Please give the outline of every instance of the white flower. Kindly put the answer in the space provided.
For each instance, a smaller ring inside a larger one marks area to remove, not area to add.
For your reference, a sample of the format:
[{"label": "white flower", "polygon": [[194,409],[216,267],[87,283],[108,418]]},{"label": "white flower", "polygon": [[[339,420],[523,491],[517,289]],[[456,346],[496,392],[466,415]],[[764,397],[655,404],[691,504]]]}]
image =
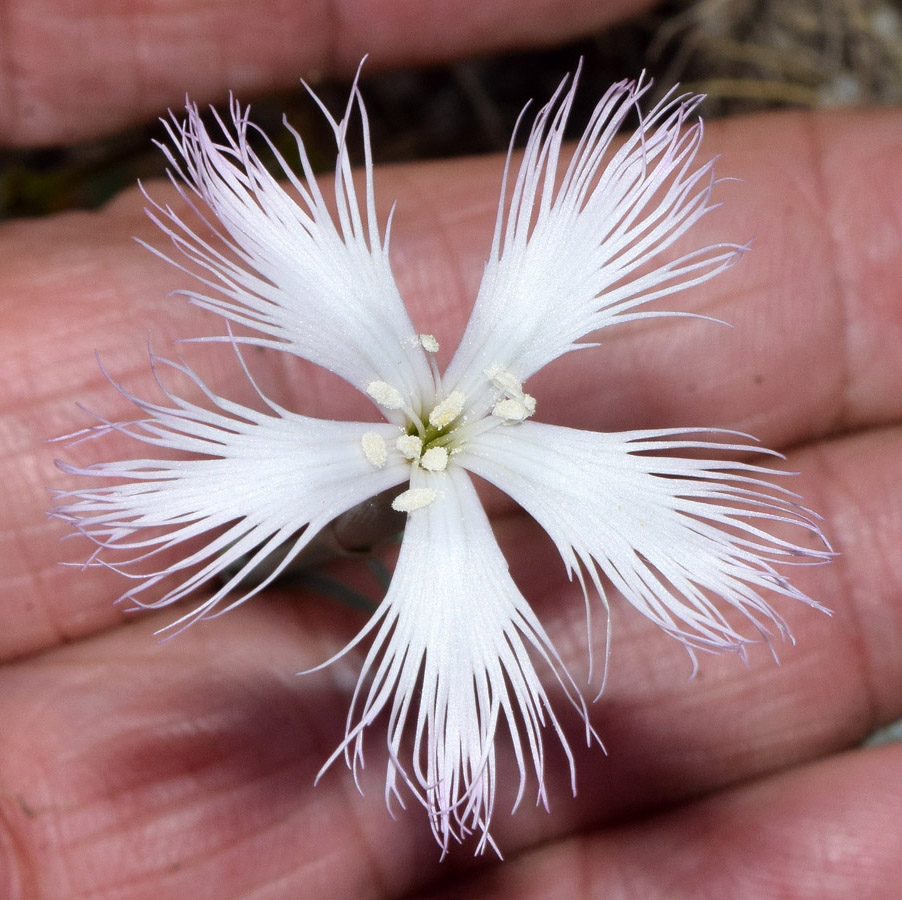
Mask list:
[{"label": "white flower", "polygon": [[[194,379],[207,398],[202,406],[167,393],[168,405],[131,397],[143,418],[93,430],[122,432],[144,445],[182,452],[63,469],[101,484],[64,493],[56,512],[99,545],[90,564],[113,565],[134,579],[125,597],[144,607],[160,607],[189,596],[219,574],[223,582],[179,624],[220,614],[258,592],[334,518],[386,489],[397,489],[393,507],[409,515],[397,566],[387,595],[357,639],[371,641],[337,755],[361,765],[363,732],[384,713],[387,725],[387,800],[405,785],[424,803],[440,846],[476,832],[479,851],[488,844],[497,780],[495,738],[500,728],[512,739],[522,797],[532,771],[543,802],[544,730],[551,728],[573,762],[535,664],[551,672],[589,726],[583,701],[541,625],[511,577],[468,473],[479,475],[506,492],[543,526],[586,593],[606,604],[605,579],[633,606],[692,650],[733,650],[787,631],[764,592],[814,604],[776,570],[780,563],[821,562],[830,556],[814,517],[788,492],[769,483],[770,469],[726,457],[759,450],[747,438],[703,429],[595,433],[538,423],[542,403],[523,388],[530,375],[610,324],[663,314],[647,304],[715,276],[739,258],[742,247],[721,243],[668,259],[667,250],[712,208],[713,163],[696,164],[702,124],[691,121],[700,97],[670,95],[644,115],[638,106],[649,84],[626,82],[613,86],[598,104],[572,158],[561,159],[563,134],[574,97],[575,80],[538,113],[515,177],[508,171],[485,273],[466,332],[445,373],[438,374],[435,336],[415,333],[391,273],[387,240],[377,224],[366,112],[355,84],[343,120],[330,119],[338,149],[332,212],[296,133],[303,174],[295,175],[270,144],[289,184],[278,184],[249,145],[248,111],[235,103],[215,138],[189,104],[186,123],[169,125],[174,180],[216,238],[204,239],[167,206],[151,213],[202,283],[190,300],[252,333],[228,340],[282,349],[333,371],[370,397],[386,421],[379,424],[311,419],[262,398],[263,412],[215,396],[184,364],[151,358]],[[362,125],[366,168],[362,198],[352,179],[346,128],[356,105]],[[285,559],[262,584],[241,588],[243,577],[281,547]],[[149,573],[142,567],[155,554],[191,542],[182,560]],[[639,129],[618,146],[613,138],[633,113],[639,116]],[[181,574],[179,585],[154,598],[154,587]],[[787,526],[801,530],[800,544],[783,535]]]}]

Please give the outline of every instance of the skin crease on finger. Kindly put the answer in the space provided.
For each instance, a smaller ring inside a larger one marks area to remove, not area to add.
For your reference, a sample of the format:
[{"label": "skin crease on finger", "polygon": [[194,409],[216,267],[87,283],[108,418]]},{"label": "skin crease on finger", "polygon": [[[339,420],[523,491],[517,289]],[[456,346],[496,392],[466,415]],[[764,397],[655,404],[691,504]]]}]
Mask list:
[{"label": "skin crease on finger", "polygon": [[[851,745],[875,723],[899,714],[900,584],[887,562],[902,540],[902,518],[892,464],[898,457],[900,308],[897,245],[902,232],[893,181],[902,133],[898,116],[762,117],[711,128],[706,147],[723,155],[718,171],[744,178],[746,185],[724,185],[730,216],[711,217],[711,235],[755,238],[754,252],[727,276],[680,299],[680,306],[719,315],[737,326],[728,332],[697,321],[630,330],[606,340],[595,368],[580,366],[549,375],[540,395],[551,412],[575,395],[562,420],[591,427],[706,423],[748,429],[776,447],[822,443],[794,452],[788,466],[806,473],[793,485],[828,519],[830,536],[843,556],[830,567],[806,571],[802,587],[837,612],[832,621],[806,610],[787,610],[800,646],[781,650],[781,669],[762,654],[747,671],[733,660],[703,660],[703,676],[685,685],[686,662],[655,633],[616,611],[613,680],[593,715],[611,756],[580,759],[580,795],[574,802],[552,777],[553,815],[523,810],[499,828],[509,854],[588,824],[614,820]],[[318,607],[316,616],[275,600],[259,604],[158,647],[146,620],[7,667],[0,710],[15,740],[4,749],[2,801],[12,855],[32,897],[53,897],[58,881],[39,885],[33,860],[50,852],[55,865],[46,878],[70,879],[86,897],[123,830],[142,848],[145,884],[164,885],[148,897],[182,896],[206,878],[215,862],[225,874],[265,846],[278,848],[260,876],[300,887],[253,896],[294,896],[332,868],[347,881],[347,897],[363,896],[373,878],[388,897],[454,869],[411,864],[430,839],[415,811],[392,822],[382,808],[378,751],[367,773],[366,798],[347,795],[351,779],[339,767],[314,791],[312,775],[340,736],[353,664],[312,683],[291,673],[324,659],[356,625]],[[146,370],[139,339],[164,305],[166,321],[153,329],[161,350],[171,336],[205,332],[181,301],[161,299],[177,282],[171,270],[127,242],[130,233],[151,237],[131,194],[98,215],[6,226],[0,234],[0,274],[5,320],[4,384],[23,384],[31,402],[9,391],[3,485],[4,556],[22,567],[3,594],[8,658],[109,627],[120,618],[107,607],[117,588],[88,574],[49,576],[60,553],[40,518],[51,448],[34,449],[47,432],[72,430],[72,396],[112,416],[128,412],[91,369],[90,350],[97,345],[117,378]],[[493,219],[500,161],[472,162],[467,180],[450,166],[405,167],[382,173],[377,185],[382,203],[402,199],[393,236],[394,269],[419,325],[428,303],[448,332],[460,331],[464,297],[472,297]],[[539,611],[578,680],[584,679],[581,606],[546,550],[511,558],[515,576],[530,579]],[[258,685],[277,694],[259,725],[233,693]],[[234,370],[193,348],[221,389],[240,391]],[[107,874],[126,885],[141,877],[122,856]],[[188,744],[199,757],[192,774],[173,768]],[[53,337],[63,354],[48,368],[39,351]],[[254,760],[261,734],[277,734],[259,768]],[[327,843],[359,848],[339,864]],[[274,796],[282,800],[268,821],[260,812]],[[338,696],[328,717],[319,691]],[[41,259],[32,250],[46,240],[54,249]],[[536,583],[534,570],[551,573],[547,586]],[[33,597],[31,616],[20,608],[23,595]],[[792,153],[776,155],[774,133]],[[33,311],[39,303],[44,317],[36,333]],[[81,701],[62,721],[54,712]],[[298,870],[302,848],[314,862]],[[44,756],[29,752],[46,738]],[[701,769],[707,781],[686,782]],[[221,759],[204,742],[225,748]],[[66,600],[70,582],[81,596]]]},{"label": "skin crease on finger", "polygon": [[[531,379],[543,420],[604,430],[650,427],[713,425],[747,431],[777,450],[843,431],[899,422],[902,404],[897,349],[902,339],[897,242],[902,232],[898,203],[900,128],[898,115],[788,116],[709,126],[707,152],[721,153],[720,172],[744,179],[719,187],[725,206],[701,222],[699,241],[754,238],[753,250],[729,273],[679,298],[679,306],[723,318],[732,328],[689,320],[613,328],[601,347],[574,364],[572,355]],[[0,542],[7,566],[0,576],[5,603],[0,659],[30,652],[119,623],[122,613],[109,602],[123,590],[120,578],[96,568],[75,576],[58,561],[83,559],[84,548],[55,542],[64,529],[46,524],[47,486],[66,487],[51,465],[64,448],[44,441],[91,424],[73,401],[114,420],[132,416],[131,405],[111,388],[91,357],[96,350],[113,377],[140,393],[154,395],[145,340],[165,355],[183,351],[213,387],[238,402],[252,402],[254,394],[229,351],[219,345],[173,346],[172,339],[222,332],[222,324],[169,294],[190,280],[133,242],[134,235],[164,249],[166,240],[144,216],[145,198],[131,190],[98,214],[73,213],[56,219],[6,224],[0,232],[0,301],[4,306],[2,377],[11,389],[3,402],[4,440]],[[399,199],[391,246],[394,271],[419,329],[440,335],[445,355],[453,348],[478,285],[493,223],[502,160],[490,159],[389,168],[377,174],[381,220]],[[351,389],[337,391],[318,369],[294,366],[286,353],[264,352],[249,360],[263,389],[298,412],[340,418],[373,417],[372,405]],[[89,443],[66,458],[91,461],[98,451]],[[172,197],[163,184],[150,187],[158,200]],[[105,453],[132,452],[111,440]]]},{"label": "skin crease on finger", "polygon": [[[4,870],[20,881],[11,898],[104,897],[141,898],[220,897],[319,897],[327,887],[342,897],[398,896],[450,876],[461,876],[474,865],[465,848],[441,864],[417,810],[390,818],[382,805],[382,758],[378,734],[369,745],[362,797],[355,794],[349,774],[339,765],[314,787],[314,774],[341,736],[344,714],[359,662],[358,654],[326,672],[297,679],[293,673],[337,651],[363,620],[321,599],[280,591],[161,645],[151,632],[170,619],[165,613],[6,666],[3,676],[0,713],[7,738],[0,753],[1,807],[9,858]],[[644,836],[641,817],[648,814],[650,832],[667,829],[654,810],[783,770],[857,743],[878,716],[898,715],[902,680],[896,648],[902,627],[899,585],[885,584],[896,596],[868,598],[882,613],[857,625],[847,600],[832,620],[798,607],[789,622],[802,639],[796,648],[782,647],[779,668],[762,648],[745,668],[732,658],[706,658],[699,678],[688,681],[689,661],[648,623],[619,612],[610,683],[592,718],[607,743],[608,755],[578,746],[579,723],[565,720],[578,754],[579,796],[571,799],[555,753],[549,759],[550,815],[526,805],[508,818],[509,791],[502,790],[495,830],[511,866],[525,850],[566,838],[562,849],[572,853],[574,833],[594,834],[613,862],[629,871],[653,843]],[[524,517],[502,517],[498,532],[517,579],[530,575],[536,606],[578,682],[586,678],[583,618],[576,590],[555,565],[554,552]],[[698,854],[723,817],[722,842],[745,826],[746,844],[765,812],[743,820],[735,803],[719,814],[712,797],[708,815],[693,827],[692,805],[679,826],[695,836]],[[841,440],[832,453],[836,472],[848,473],[852,459],[870,474],[893,471],[875,435]],[[828,604],[841,600],[845,579],[832,567],[811,571],[802,588],[819,590]],[[818,822],[819,832],[799,844],[799,853],[828,845],[833,819],[816,815],[809,802],[796,811]],[[645,879],[663,878],[660,895],[690,864],[685,856]],[[846,835],[848,814],[834,777],[831,784],[837,830]],[[886,484],[863,478],[861,503],[873,508]],[[866,560],[869,548],[844,544],[850,559]],[[891,799],[883,781],[865,797]],[[763,854],[779,818],[758,839]],[[876,774],[892,785],[892,760]],[[886,542],[902,541],[902,521]],[[784,896],[841,897],[841,892]],[[886,829],[869,812],[879,838]],[[617,825],[640,818],[631,832]],[[740,885],[742,859],[732,874]],[[506,748],[499,764],[512,766]],[[757,863],[748,878],[761,878]]]},{"label": "skin crease on finger", "polygon": [[[223,84],[243,97],[297,84],[300,75],[312,81],[327,75],[351,76],[365,53],[369,55],[368,72],[393,65],[437,64],[465,53],[556,44],[652,6],[652,0],[511,0],[479,4],[466,0],[288,0],[185,2],[154,0],[4,0],[0,5],[0,144],[35,145],[75,142],[146,120],[181,102],[187,84],[196,102],[223,101]],[[72,46],[90,46],[91,53],[71,53]]]},{"label": "skin crease on finger", "polygon": [[584,900],[719,900],[734,898],[755,900],[891,900],[897,893],[899,860],[897,819],[893,812],[902,801],[902,783],[898,748],[886,748],[847,755],[734,790],[643,822],[575,838],[525,854],[504,868],[456,880],[451,889],[415,895],[423,900],[449,900],[462,896],[493,900],[551,900],[558,897],[578,897]]}]

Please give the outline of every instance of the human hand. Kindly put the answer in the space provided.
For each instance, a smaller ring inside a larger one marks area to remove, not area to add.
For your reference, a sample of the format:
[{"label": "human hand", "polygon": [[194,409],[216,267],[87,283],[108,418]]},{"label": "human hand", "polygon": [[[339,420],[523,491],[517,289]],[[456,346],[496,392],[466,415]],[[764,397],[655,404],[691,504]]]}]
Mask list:
[{"label": "human hand", "polygon": [[[576,893],[582,883],[602,896],[891,896],[898,862],[895,831],[900,759],[897,747],[849,752],[875,725],[899,717],[899,575],[891,568],[902,538],[902,513],[895,475],[899,450],[898,171],[902,120],[895,114],[795,115],[714,124],[706,140],[706,155],[722,154],[718,169],[745,182],[720,188],[726,207],[699,224],[709,240],[755,238],[753,253],[729,273],[680,297],[680,306],[730,321],[732,330],[700,322],[658,322],[610,331],[602,348],[536,376],[544,418],[595,429],[709,424],[749,431],[788,455],[796,487],[822,515],[840,558],[828,567],[800,570],[796,582],[837,614],[831,619],[783,604],[800,645],[781,649],[777,669],[763,648],[745,669],[734,659],[706,658],[693,682],[682,650],[616,600],[611,681],[591,714],[609,752],[580,751],[578,798],[572,800],[560,758],[549,759],[550,815],[525,807],[508,818],[502,796],[492,829],[508,861],[470,861],[465,847],[442,864],[420,813],[385,814],[381,763],[373,741],[360,798],[339,766],[313,788],[313,776],[340,738],[359,659],[299,680],[293,673],[324,660],[358,630],[361,617],[284,588],[161,646],[151,635],[172,613],[131,620],[128,628],[110,602],[122,589],[112,572],[62,570],[43,515],[50,458],[59,451],[39,441],[80,426],[73,399],[116,420],[131,413],[89,362],[95,348],[115,375],[141,394],[150,382],[140,336],[152,322],[155,345],[210,330],[208,319],[165,294],[184,280],[128,240],[133,235],[159,243],[136,192],[126,193],[102,212],[8,225],[0,235],[0,294],[4,315],[7,455],[4,462],[3,672],[0,699],[5,734],[0,759],[10,878],[20,878],[24,897],[265,896],[540,895]],[[400,199],[392,240],[395,273],[415,318],[454,346],[478,283],[493,224],[501,159],[395,167],[376,176],[382,222],[393,199]],[[507,557],[577,681],[586,681],[582,596],[566,581],[560,559],[529,521],[496,499],[496,526]],[[324,392],[305,370],[267,353],[252,357],[253,372],[276,399],[311,414],[355,415],[356,398]],[[196,346],[190,358],[225,395],[247,400],[250,390],[222,347]],[[337,576],[360,577],[342,564]]]},{"label": "human hand", "polygon": [[265,0],[251,4],[237,0],[218,0],[214,3],[116,2],[110,10],[92,3],[59,4],[53,0],[8,0],[4,3],[0,50],[0,144],[37,145],[74,142],[139,123],[183,102],[187,90],[198,104],[223,101],[230,90],[246,102],[258,93],[296,86],[300,76],[311,82],[328,75],[351,77],[365,55],[368,72],[397,65],[427,65],[496,49],[552,45],[653,5],[653,0],[572,0],[565,4],[528,0],[473,3],[468,0],[354,0],[332,2]]}]

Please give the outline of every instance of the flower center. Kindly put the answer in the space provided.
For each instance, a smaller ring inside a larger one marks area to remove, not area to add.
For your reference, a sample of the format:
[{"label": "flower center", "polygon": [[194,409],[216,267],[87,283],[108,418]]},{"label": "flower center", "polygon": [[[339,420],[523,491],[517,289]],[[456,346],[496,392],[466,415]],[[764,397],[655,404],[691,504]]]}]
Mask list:
[{"label": "flower center", "polygon": [[[489,414],[476,418],[466,413],[467,399],[459,389],[444,394],[435,357],[440,345],[432,335],[419,335],[415,341],[426,350],[432,368],[438,400],[426,416],[418,413],[398,389],[384,381],[374,381],[367,385],[366,393],[383,409],[403,411],[408,421],[395,440],[394,449],[415,466],[430,472],[442,472],[465,441],[499,425],[515,425],[532,416],[536,408],[535,398],[524,392],[522,384],[513,373],[499,365],[493,365],[483,373],[496,393],[496,398]],[[369,430],[361,438],[362,449],[368,461],[378,469],[387,463],[389,449],[382,434]],[[434,489],[419,487],[403,491],[392,504],[396,510],[408,512],[428,505],[437,497]]]},{"label": "flower center", "polygon": [[[433,472],[443,471],[447,466],[451,454],[454,450],[456,432],[461,423],[466,401],[464,394],[459,391],[453,391],[435,405],[426,417],[408,412],[409,422],[395,441],[395,449],[414,464]],[[362,439],[365,454],[371,463],[381,468],[387,459],[388,449],[382,437],[375,432],[367,432]],[[368,387],[368,393],[374,397],[385,397],[395,401],[400,395],[394,388],[382,382],[373,382]],[[403,404],[389,408],[404,408]]]}]

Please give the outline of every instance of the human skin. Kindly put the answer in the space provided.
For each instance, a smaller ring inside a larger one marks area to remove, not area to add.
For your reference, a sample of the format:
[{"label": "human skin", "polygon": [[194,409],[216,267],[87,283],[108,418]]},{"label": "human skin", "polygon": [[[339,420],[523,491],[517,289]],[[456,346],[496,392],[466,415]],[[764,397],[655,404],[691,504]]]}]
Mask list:
[{"label": "human skin", "polygon": [[[456,897],[755,898],[891,898],[902,861],[897,825],[902,791],[902,748],[857,746],[873,729],[902,716],[902,493],[897,472],[902,449],[902,203],[902,114],[890,112],[764,115],[709,124],[702,153],[719,156],[718,173],[741,179],[716,188],[725,205],[699,223],[692,243],[753,239],[753,249],[729,272],[667,304],[726,320],[732,329],[699,320],[662,320],[610,330],[600,347],[563,360],[529,381],[540,419],[600,430],[711,425],[748,431],[785,454],[792,485],[819,514],[838,557],[829,565],[793,570],[794,583],[834,612],[833,617],[777,600],[799,643],[778,646],[779,667],[763,646],[752,650],[748,667],[733,657],[703,657],[696,679],[680,647],[613,597],[613,647],[608,683],[591,716],[608,752],[581,747],[580,723],[563,714],[577,759],[578,795],[572,799],[560,753],[549,751],[549,814],[527,802],[508,816],[511,785],[502,784],[492,831],[506,859],[472,859],[470,846],[455,848],[443,863],[415,800],[391,819],[383,804],[384,752],[377,729],[369,738],[362,797],[340,762],[314,786],[317,771],[339,741],[360,658],[356,653],[323,672],[298,678],[295,673],[325,660],[360,628],[364,616],[316,595],[285,586],[162,644],[154,636],[176,613],[130,616],[111,603],[124,586],[112,572],[59,567],[88,553],[85,543],[57,543],[64,527],[46,519],[47,487],[68,485],[51,460],[128,451],[116,440],[69,449],[43,441],[90,423],[75,401],[115,421],[133,414],[92,360],[96,349],[113,377],[140,393],[152,393],[145,336],[162,355],[181,353],[225,396],[248,402],[252,392],[227,348],[211,345],[171,346],[173,338],[222,332],[220,323],[169,294],[187,279],[132,241],[133,235],[163,246],[137,190],[127,191],[104,209],[0,226],[0,378],[6,388],[0,409],[0,724],[0,896],[31,900],[120,900]],[[493,158],[392,167],[375,173],[381,222],[398,199],[391,246],[394,271],[417,327],[439,337],[445,359],[465,323],[489,244],[503,159]],[[579,683],[587,680],[584,604],[547,539],[513,506],[494,494],[488,498],[511,570]],[[280,354],[247,354],[255,376],[274,398],[306,413],[339,417],[365,415],[369,404]],[[593,636],[597,660],[603,654],[604,622],[599,608]],[[178,202],[170,186],[149,184],[154,199]],[[513,779],[517,768],[502,747],[500,764]],[[334,576],[360,579],[355,568],[337,566]]]},{"label": "human skin", "polygon": [[369,71],[405,64],[430,64],[491,50],[552,45],[654,4],[652,0],[503,0],[489,3],[469,0],[209,0],[205,2],[149,0],[0,0],[0,143],[30,145],[74,142],[145,120],[182,101],[187,87],[196,103],[222,101],[230,89],[246,99],[261,92],[296,85],[300,75],[313,82],[326,75],[351,76],[366,54]]}]

